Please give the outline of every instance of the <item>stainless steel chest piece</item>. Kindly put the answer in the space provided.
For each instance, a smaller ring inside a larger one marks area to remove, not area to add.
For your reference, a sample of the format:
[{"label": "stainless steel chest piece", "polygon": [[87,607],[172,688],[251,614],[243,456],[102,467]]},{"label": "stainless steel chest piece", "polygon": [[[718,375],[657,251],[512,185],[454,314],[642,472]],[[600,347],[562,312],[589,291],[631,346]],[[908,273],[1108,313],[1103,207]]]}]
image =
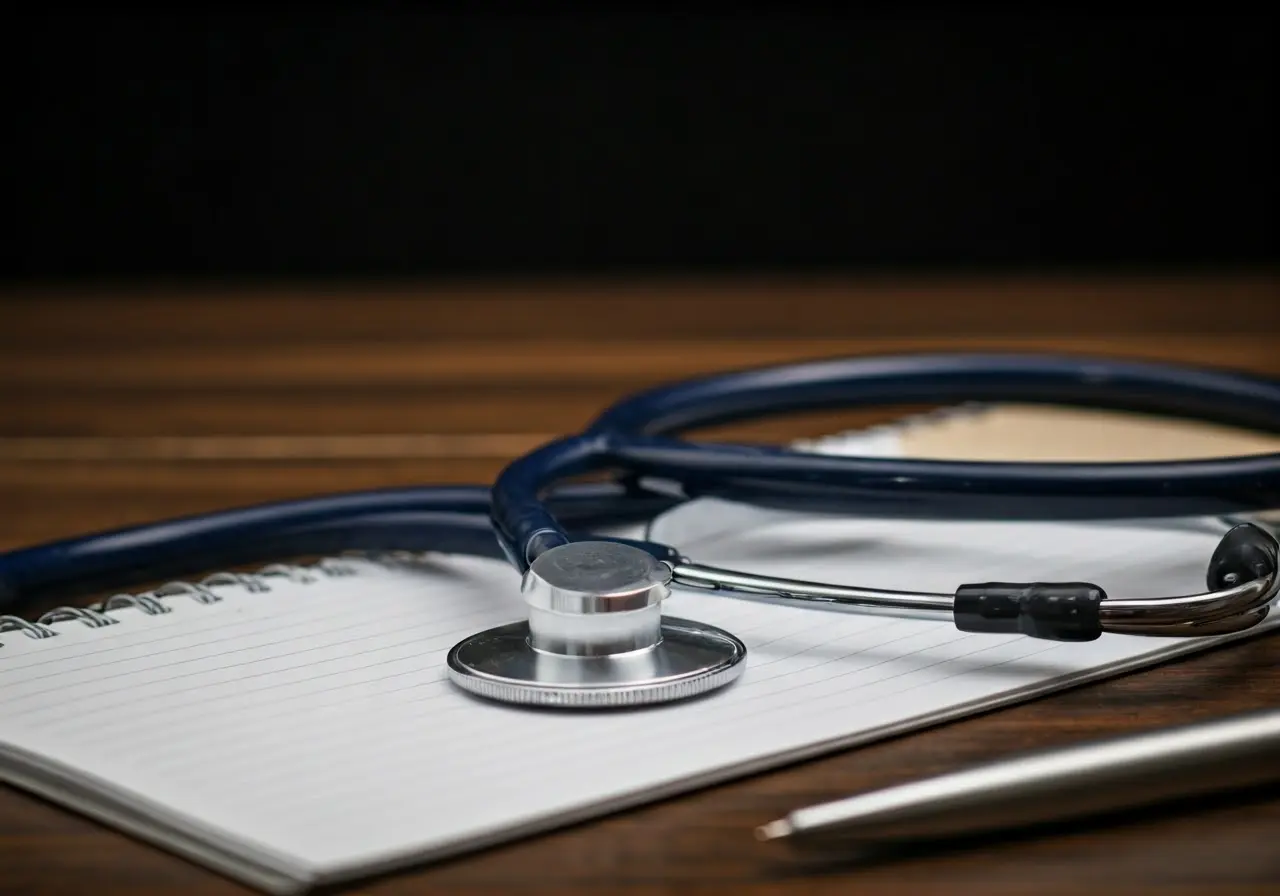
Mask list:
[{"label": "stainless steel chest piece", "polygon": [[563,708],[601,708],[649,705],[692,697],[727,685],[741,675],[747,647],[738,639],[720,628],[662,615],[662,602],[670,595],[671,568],[642,550],[619,542],[593,541],[560,545],[538,556],[524,577],[521,590],[528,607],[528,619],[481,632],[460,642],[448,653],[447,666],[451,681],[468,692],[500,702]]}]

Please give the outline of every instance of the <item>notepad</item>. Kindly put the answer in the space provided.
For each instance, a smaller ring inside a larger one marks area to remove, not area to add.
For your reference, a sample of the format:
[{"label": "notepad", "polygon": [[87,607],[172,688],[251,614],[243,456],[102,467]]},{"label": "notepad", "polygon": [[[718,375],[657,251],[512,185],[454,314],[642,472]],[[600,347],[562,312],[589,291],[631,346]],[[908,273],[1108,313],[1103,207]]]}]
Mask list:
[{"label": "notepad", "polygon": [[[426,555],[383,560],[343,557],[309,568],[285,567],[111,610],[112,625],[94,628],[75,620],[53,624],[54,637],[34,639],[19,631],[0,632],[0,778],[265,891],[284,894],[453,856],[795,761],[961,717],[1204,649],[1211,643],[1108,636],[1087,644],[1063,644],[1006,636],[964,634],[940,622],[797,609],[701,593],[676,593],[665,611],[725,627],[748,645],[747,668],[737,683],[702,699],[655,708],[598,714],[503,707],[463,693],[447,682],[443,661],[451,644],[478,630],[523,618],[515,573],[504,564],[481,559]],[[812,517],[695,501],[652,523],[651,532],[710,564],[852,584],[946,591],[965,581],[1087,579],[1118,595],[1145,596],[1202,590],[1205,564],[1224,525],[1209,520],[1095,525],[922,523]],[[902,449],[893,431],[879,430],[810,446],[816,450],[889,455]],[[745,827],[742,849],[755,848]]]}]

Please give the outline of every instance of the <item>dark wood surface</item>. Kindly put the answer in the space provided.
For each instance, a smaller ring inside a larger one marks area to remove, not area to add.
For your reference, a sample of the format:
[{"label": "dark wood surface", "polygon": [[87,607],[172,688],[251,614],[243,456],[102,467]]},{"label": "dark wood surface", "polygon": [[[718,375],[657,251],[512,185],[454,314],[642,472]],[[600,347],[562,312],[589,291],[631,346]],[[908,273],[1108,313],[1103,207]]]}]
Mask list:
[{"label": "dark wood surface", "polygon": [[[1187,278],[812,281],[493,285],[48,289],[7,296],[0,340],[0,548],[173,515],[332,490],[411,483],[488,481],[506,459],[553,434],[574,430],[605,403],[637,387],[702,371],[845,353],[938,348],[1061,349],[1236,366],[1280,376],[1280,279],[1270,276]],[[729,784],[555,833],[351,888],[370,893],[566,892],[571,893],[1266,892],[1280,882],[1280,792],[1133,815],[1111,825],[1076,824],[1037,838],[1002,835],[960,848],[859,861],[817,862],[754,843],[751,828],[795,807],[1012,753],[1280,703],[1280,637],[1271,636],[1040,701]],[[241,893],[234,883],[107,828],[13,790],[0,789],[0,891],[20,893]],[[868,413],[813,415],[720,431],[716,435],[769,440],[811,435],[878,418]]]}]

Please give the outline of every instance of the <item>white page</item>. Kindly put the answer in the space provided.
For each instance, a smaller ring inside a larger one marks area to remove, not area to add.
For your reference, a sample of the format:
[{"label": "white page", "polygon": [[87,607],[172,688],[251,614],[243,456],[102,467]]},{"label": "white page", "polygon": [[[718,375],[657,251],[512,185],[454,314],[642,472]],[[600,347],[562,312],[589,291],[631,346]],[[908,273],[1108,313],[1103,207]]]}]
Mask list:
[{"label": "white page", "polygon": [[[477,630],[524,617],[515,574],[506,564],[468,558],[442,558],[422,568],[387,569],[357,561],[358,574],[305,585],[274,579],[270,594],[223,587],[223,601],[210,606],[170,597],[175,613],[151,618],[133,610],[107,629],[59,624],[60,637],[32,642],[17,634],[0,635],[0,774],[33,787],[33,775],[13,773],[15,758],[94,778],[102,797],[145,803],[146,813],[185,835],[186,845],[153,829],[141,833],[262,887],[283,890],[454,853],[769,766],[1017,699],[1206,645],[1112,636],[1087,644],[1060,644],[1017,637],[961,634],[948,624],[777,607],[701,593],[677,593],[667,612],[720,625],[740,636],[750,648],[746,671],[736,684],[709,697],[678,705],[599,715],[502,707],[458,692],[446,680],[443,661],[450,645]],[[678,511],[653,529],[661,537],[676,534],[686,554],[709,563],[832,581],[949,591],[963,581],[1087,579],[1118,595],[1196,592],[1218,535],[1210,526],[1106,527],[895,523],[776,515],[700,503]],[[246,863],[240,868],[189,845],[214,842]],[[92,813],[87,797],[62,795],[62,800]]]}]

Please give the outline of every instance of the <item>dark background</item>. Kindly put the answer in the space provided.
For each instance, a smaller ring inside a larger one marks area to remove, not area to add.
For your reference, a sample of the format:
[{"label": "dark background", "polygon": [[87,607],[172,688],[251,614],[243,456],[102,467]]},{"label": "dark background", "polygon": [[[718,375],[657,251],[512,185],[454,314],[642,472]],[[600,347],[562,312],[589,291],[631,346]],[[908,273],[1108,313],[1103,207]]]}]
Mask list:
[{"label": "dark background", "polygon": [[644,7],[606,13],[559,9],[546,14],[356,5],[205,8],[169,13],[139,8],[23,13],[6,25],[6,206],[12,222],[2,261],[7,279],[113,277],[334,277],[661,271],[1018,268],[1212,268],[1274,264],[1276,191],[1274,28],[1266,17],[1224,13],[1189,17],[1028,15],[972,9],[842,13],[821,7],[755,4],[742,11],[679,13]]}]

